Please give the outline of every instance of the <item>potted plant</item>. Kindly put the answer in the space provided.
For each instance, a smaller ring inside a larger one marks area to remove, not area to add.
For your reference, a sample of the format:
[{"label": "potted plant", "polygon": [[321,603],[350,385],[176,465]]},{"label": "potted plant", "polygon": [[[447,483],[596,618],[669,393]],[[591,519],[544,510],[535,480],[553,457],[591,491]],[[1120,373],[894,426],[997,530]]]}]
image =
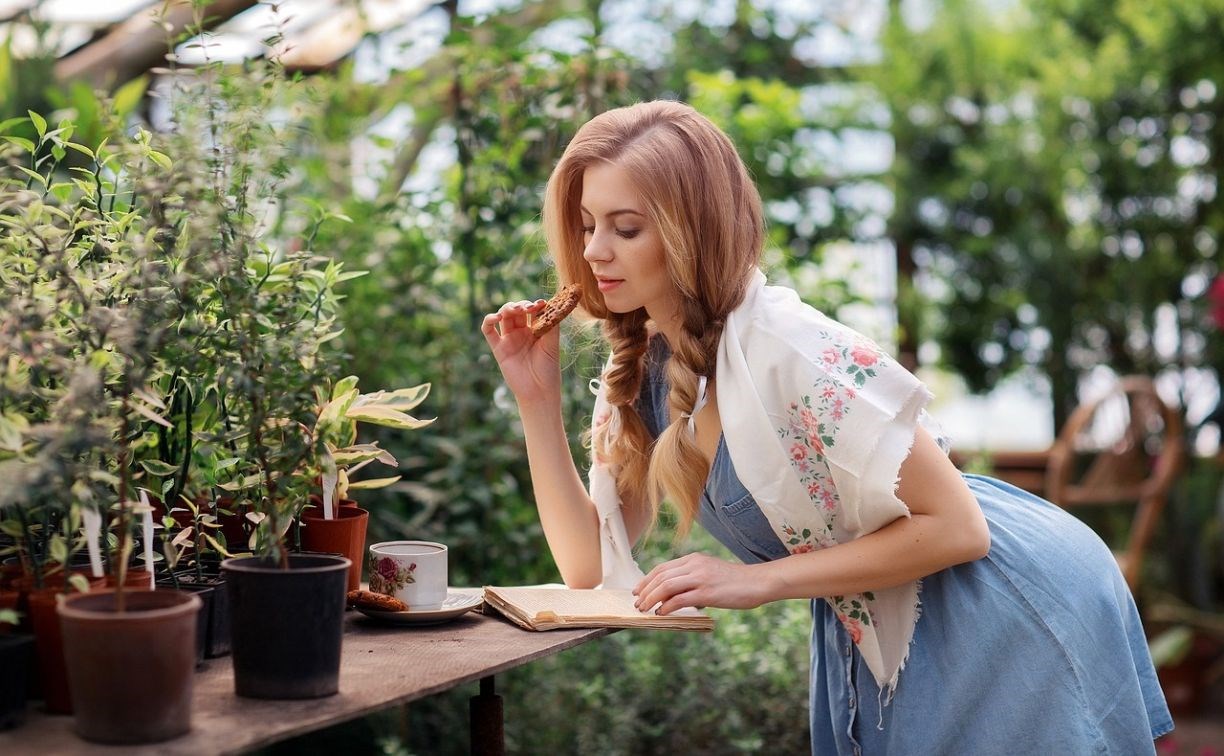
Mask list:
[{"label": "potted plant", "polygon": [[[78,734],[87,739],[107,743],[156,742],[181,735],[191,729],[190,706],[195,655],[194,632],[201,601],[192,594],[169,590],[151,591],[147,574],[139,578],[140,591],[128,579],[137,521],[144,520],[143,540],[151,548],[152,531],[146,503],[136,503],[134,446],[148,435],[148,425],[169,427],[164,404],[152,387],[162,372],[162,351],[197,281],[206,274],[199,261],[176,253],[177,222],[162,214],[176,188],[168,157],[153,148],[150,133],[139,129],[134,138],[92,150],[80,145],[71,148],[92,157],[92,167],[76,171],[95,176],[94,192],[79,186],[62,195],[67,223],[79,233],[61,261],[70,275],[92,288],[92,315],[72,333],[79,351],[78,369],[93,379],[80,397],[109,431],[105,440],[84,453],[93,468],[74,482],[72,492],[102,517],[111,515],[117,543],[113,558],[114,589],[67,597],[59,602],[58,609]],[[108,202],[96,186],[113,175]]]},{"label": "potted plant", "polygon": [[[291,252],[279,263],[269,251],[246,258],[243,270],[225,288],[234,325],[234,346],[240,355],[224,378],[227,404],[242,429],[243,453],[238,482],[227,487],[251,509],[253,556],[227,559],[223,563],[231,615],[231,646],[237,695],[260,698],[308,698],[334,694],[338,688],[348,558],[289,552],[287,531],[307,503],[309,481],[318,467],[312,428],[318,420],[311,386],[318,383],[317,348],[331,324],[330,316],[306,319],[302,313],[316,298],[331,305],[333,278],[303,301],[302,295],[319,258]],[[282,330],[279,324],[306,320],[305,332]]]},{"label": "potted plant", "polygon": [[[248,140],[223,146],[229,157],[206,205],[218,208],[210,246],[221,253],[214,290],[225,327],[217,333],[217,351],[222,354],[215,383],[226,439],[238,447],[231,482],[221,486],[232,498],[231,509],[247,508],[245,515],[254,527],[249,541],[253,554],[226,559],[221,565],[230,606],[230,635],[236,694],[261,698],[301,698],[325,696],[337,692],[349,559],[291,552],[289,529],[308,502],[310,482],[322,472],[318,463],[320,448],[311,432],[319,417],[314,387],[325,384],[326,366],[334,362],[337,298],[334,285],[354,275],[310,250],[269,242],[251,214],[233,211],[234,204],[252,203],[274,189],[257,183],[283,174],[272,165],[283,158],[284,147],[273,133],[248,129],[251,111],[240,108],[224,113],[213,107],[205,118],[236,117],[240,122],[204,126],[223,139]],[[280,86],[274,72],[266,78],[249,71],[235,87],[255,86],[262,96]],[[204,92],[199,99],[206,102],[212,93]],[[302,234],[308,241],[316,232]]]},{"label": "potted plant", "polygon": [[408,388],[361,395],[357,389],[358,377],[350,376],[337,382],[330,393],[318,389],[319,414],[313,433],[316,443],[321,443],[322,495],[309,497],[313,505],[302,513],[301,546],[306,551],[343,553],[352,563],[348,572],[347,591],[359,588],[369,513],[347,497],[350,490],[383,488],[397,482],[400,476],[351,482],[350,475],[375,461],[390,465],[399,465],[394,457],[375,442],[357,444],[357,425],[359,421],[405,430],[423,428],[435,420],[419,420],[406,413],[420,404],[429,394],[430,383]]}]

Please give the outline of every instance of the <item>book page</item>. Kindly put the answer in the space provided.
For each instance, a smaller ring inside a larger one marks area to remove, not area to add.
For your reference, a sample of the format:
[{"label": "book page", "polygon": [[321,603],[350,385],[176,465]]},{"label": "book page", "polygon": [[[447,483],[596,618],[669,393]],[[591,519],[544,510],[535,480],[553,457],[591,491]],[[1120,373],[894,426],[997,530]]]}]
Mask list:
[{"label": "book page", "polygon": [[505,602],[512,605],[528,618],[542,619],[550,617],[577,618],[615,618],[634,619],[645,618],[665,620],[669,617],[706,617],[703,613],[688,606],[669,615],[655,615],[653,611],[641,612],[634,607],[635,597],[630,590],[517,587],[487,587],[486,591],[492,591]]}]

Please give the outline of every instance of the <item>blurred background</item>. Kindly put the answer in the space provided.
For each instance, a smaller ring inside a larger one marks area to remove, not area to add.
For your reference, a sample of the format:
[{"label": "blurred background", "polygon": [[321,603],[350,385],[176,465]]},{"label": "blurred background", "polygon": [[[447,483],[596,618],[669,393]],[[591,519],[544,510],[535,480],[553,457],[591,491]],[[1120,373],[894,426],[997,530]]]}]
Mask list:
[{"label": "blurred background", "polygon": [[[1139,503],[1077,510],[1115,546],[1132,550],[1135,589],[1179,724],[1163,752],[1193,752],[1194,723],[1224,715],[1224,557],[1220,454],[1220,371],[1224,366],[1224,279],[1220,279],[1221,206],[1224,0],[811,0],[545,0],[306,0],[169,3],[140,0],[0,0],[0,122],[33,111],[73,121],[82,144],[112,121],[212,144],[215,134],[181,134],[179,83],[210,75],[218,83],[208,104],[230,123],[268,126],[289,150],[272,171],[258,208],[269,244],[325,254],[370,274],[342,284],[342,375],[357,374],[365,391],[431,382],[434,391],[420,412],[439,420],[424,432],[377,436],[399,460],[403,481],[360,498],[372,514],[370,538],[430,538],[451,544],[455,585],[558,581],[536,518],[518,418],[476,324],[507,300],[547,295],[554,283],[538,222],[543,183],[576,127],[606,108],[659,97],[687,101],[728,131],[759,184],[769,225],[766,271],[819,308],[879,340],[930,384],[937,398],[932,408],[966,469],[993,472],[1070,506],[1092,484]],[[796,602],[743,613],[720,612],[713,638],[625,632],[504,675],[508,748],[513,752],[652,753],[806,752],[809,606]],[[467,753],[467,704],[473,686],[273,748],[267,752]],[[568,423],[577,456],[592,402],[586,387],[605,359],[595,333],[570,326],[564,334]],[[663,534],[646,548],[647,562],[717,545],[700,532],[677,547]],[[1113,392],[1126,375],[1151,380],[1147,405]],[[303,216],[344,220],[306,227]]]}]

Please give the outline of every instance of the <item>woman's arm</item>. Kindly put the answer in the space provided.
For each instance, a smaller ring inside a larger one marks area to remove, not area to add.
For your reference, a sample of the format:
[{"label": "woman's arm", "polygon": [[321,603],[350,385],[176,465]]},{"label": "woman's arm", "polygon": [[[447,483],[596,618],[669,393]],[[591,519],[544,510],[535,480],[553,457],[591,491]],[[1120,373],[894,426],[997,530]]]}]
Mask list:
[{"label": "woman's arm", "polygon": [[597,511],[582,482],[573,459],[561,416],[560,401],[543,406],[519,404],[525,433],[530,471],[538,512],[550,550],[567,586],[574,588],[593,588],[602,581],[602,572]]},{"label": "woman's arm", "polygon": [[660,614],[685,606],[709,606],[729,608],[749,608],[780,599],[820,597],[860,593],[899,585],[984,556],[990,549],[990,535],[979,505],[958,471],[926,431],[919,426],[911,453],[901,467],[897,496],[910,508],[911,517],[902,517],[872,533],[837,546],[754,565],[734,564],[696,553],[658,566],[637,586],[639,608],[648,609],[661,601]]},{"label": "woman's arm", "polygon": [[565,583],[570,587],[591,588],[602,582],[602,572],[597,511],[577,471],[562,421],[559,359],[559,329],[554,329],[537,338],[531,334],[527,315],[539,312],[546,303],[539,301],[507,303],[498,312],[485,316],[481,329],[518,404],[525,434],[530,471],[540,520],[551,552]]}]

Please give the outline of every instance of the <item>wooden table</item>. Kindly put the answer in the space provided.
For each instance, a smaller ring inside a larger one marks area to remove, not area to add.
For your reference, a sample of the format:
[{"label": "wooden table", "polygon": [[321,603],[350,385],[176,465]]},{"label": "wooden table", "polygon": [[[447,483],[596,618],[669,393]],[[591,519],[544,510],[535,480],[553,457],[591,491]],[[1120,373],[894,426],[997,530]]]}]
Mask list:
[{"label": "wooden table", "polygon": [[479,679],[482,694],[472,699],[473,752],[496,753],[501,746],[500,699],[492,693],[493,675],[611,633],[607,628],[534,632],[523,630],[503,619],[472,612],[446,624],[434,626],[391,626],[378,624],[353,611],[346,618],[339,694],[325,698],[293,701],[238,698],[234,693],[231,657],[208,660],[195,676],[193,696],[196,705],[192,731],[179,739],[141,747],[93,745],[72,734],[73,717],[46,715],[32,708],[24,725],[0,734],[0,754],[7,756],[57,756],[61,754],[216,754],[239,753],[403,704]]}]

